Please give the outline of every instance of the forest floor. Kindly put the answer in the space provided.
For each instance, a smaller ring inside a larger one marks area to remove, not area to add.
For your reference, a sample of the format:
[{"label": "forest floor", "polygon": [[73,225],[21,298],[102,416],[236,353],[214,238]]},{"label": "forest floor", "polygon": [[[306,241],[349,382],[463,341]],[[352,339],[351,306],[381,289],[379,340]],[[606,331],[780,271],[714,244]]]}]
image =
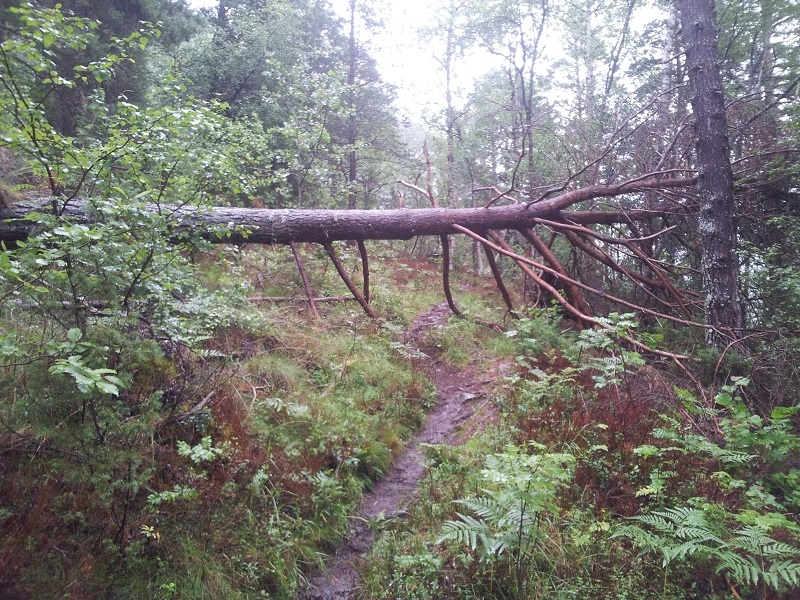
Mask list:
[{"label": "forest floor", "polygon": [[300,592],[297,600],[348,600],[356,596],[360,583],[357,566],[372,546],[373,534],[370,524],[378,520],[386,520],[405,517],[405,509],[414,499],[425,472],[425,461],[420,447],[420,443],[458,445],[495,418],[494,404],[490,402],[488,391],[495,380],[511,367],[508,363],[497,362],[489,365],[474,360],[463,369],[455,369],[437,358],[433,350],[424,347],[423,340],[426,331],[442,326],[450,313],[447,303],[434,306],[417,318],[404,334],[406,345],[418,351],[420,367],[427,371],[435,384],[437,392],[437,403],[414,438],[410,440],[387,474],[365,493],[359,511],[352,519],[353,525],[349,536],[334,555],[327,561],[324,569],[309,576],[309,587]]}]

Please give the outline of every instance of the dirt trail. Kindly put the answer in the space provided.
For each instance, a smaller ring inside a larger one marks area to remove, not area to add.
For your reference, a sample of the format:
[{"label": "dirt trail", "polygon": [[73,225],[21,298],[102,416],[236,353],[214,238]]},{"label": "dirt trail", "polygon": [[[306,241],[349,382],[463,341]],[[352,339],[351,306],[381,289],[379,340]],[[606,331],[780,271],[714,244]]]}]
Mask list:
[{"label": "dirt trail", "polygon": [[[474,364],[462,370],[455,370],[423,351],[422,366],[427,369],[437,388],[437,404],[429,414],[424,425],[394,463],[389,473],[365,494],[351,534],[336,554],[328,561],[326,570],[310,576],[310,586],[297,596],[297,600],[348,600],[355,596],[359,580],[354,564],[372,547],[372,533],[368,522],[383,514],[387,518],[402,517],[406,508],[415,495],[425,470],[424,458],[419,448],[419,443],[454,443],[461,429],[480,408],[486,405],[486,389],[498,374],[491,371],[480,372]],[[405,333],[406,343],[417,348],[425,332],[443,324],[449,314],[449,307],[445,303],[436,306],[418,318]]]}]

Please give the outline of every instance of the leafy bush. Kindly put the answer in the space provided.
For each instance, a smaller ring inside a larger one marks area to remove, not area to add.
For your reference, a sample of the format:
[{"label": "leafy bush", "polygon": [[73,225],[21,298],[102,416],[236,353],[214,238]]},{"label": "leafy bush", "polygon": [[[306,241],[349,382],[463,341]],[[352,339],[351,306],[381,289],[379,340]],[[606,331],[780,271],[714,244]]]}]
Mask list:
[{"label": "leafy bush", "polygon": [[[294,594],[303,569],[341,536],[361,486],[354,477],[328,470],[324,460],[271,445],[272,426],[256,433],[248,430],[242,405],[236,398],[229,358],[242,350],[230,344],[259,347],[271,328],[245,301],[250,287],[236,281],[236,254],[215,257],[227,264],[223,293],[205,285],[196,257],[208,247],[201,237],[180,235],[165,201],[202,211],[204,201],[222,190],[245,191],[246,182],[232,175],[219,139],[231,125],[214,108],[184,97],[180,83],[169,78],[148,107],[104,102],[98,93],[86,97],[86,111],[96,117],[75,139],[61,134],[49,121],[44,100],[53,89],[108,76],[126,56],[124,52],[68,73],[57,73],[56,52],[86,48],[96,23],[25,5],[15,10],[21,29],[2,41],[0,108],[4,145],[35,158],[35,172],[47,179],[52,192],[67,195],[53,200],[49,211],[34,215],[37,235],[0,252],[0,413],[4,476],[0,486],[0,588],[36,597],[117,595],[135,597],[236,597],[266,593],[286,599]],[[63,210],[79,192],[93,195],[83,204],[89,220],[70,221]],[[145,34],[140,31],[119,44],[145,44]]]}]

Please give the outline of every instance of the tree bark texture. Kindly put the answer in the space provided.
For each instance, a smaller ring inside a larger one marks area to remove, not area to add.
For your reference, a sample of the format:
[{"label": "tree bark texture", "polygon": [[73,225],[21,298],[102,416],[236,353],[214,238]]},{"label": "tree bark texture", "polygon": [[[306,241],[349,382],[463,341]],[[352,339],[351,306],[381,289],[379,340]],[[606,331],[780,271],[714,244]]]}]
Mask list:
[{"label": "tree bark texture", "polygon": [[707,342],[711,345],[720,346],[726,343],[724,338],[735,338],[737,329],[743,326],[744,319],[738,278],[739,268],[736,246],[734,191],[733,173],[730,161],[724,94],[718,59],[714,0],[680,0],[680,12],[688,73],[692,94],[691,102],[694,114],[700,205],[698,218],[702,249],[702,267],[706,300],[705,310],[706,324],[710,326]]},{"label": "tree bark texture", "polygon": [[[344,210],[257,209],[222,207],[200,210],[192,207],[152,206],[152,210],[173,215],[175,234],[183,231],[202,230],[216,226],[230,227],[230,232],[208,234],[209,241],[221,243],[287,244],[294,242],[326,243],[349,240],[406,240],[418,236],[437,236],[459,233],[456,224],[477,232],[492,229],[525,229],[533,226],[536,219],[545,218],[559,219],[566,218],[577,223],[604,223],[635,217],[635,211],[625,213],[590,211],[564,211],[569,207],[586,200],[656,189],[687,187],[694,185],[695,179],[653,179],[633,181],[615,185],[591,186],[567,192],[555,197],[530,204],[519,204],[486,208],[442,209]],[[36,223],[26,218],[31,212],[50,212],[52,198],[42,198],[37,200],[26,201],[0,211],[0,241],[11,242],[24,239],[36,230]],[[61,213],[75,222],[90,223],[93,219],[85,201],[70,201]],[[652,216],[652,212],[645,212],[641,218]]]},{"label": "tree bark texture", "polygon": [[356,209],[356,193],[355,188],[357,176],[357,157],[356,150],[357,128],[355,92],[355,86],[357,66],[357,49],[355,32],[356,0],[350,0],[350,8],[349,59],[348,77],[347,81],[348,87],[348,107],[349,111],[347,136],[349,149],[348,154],[348,209]]}]

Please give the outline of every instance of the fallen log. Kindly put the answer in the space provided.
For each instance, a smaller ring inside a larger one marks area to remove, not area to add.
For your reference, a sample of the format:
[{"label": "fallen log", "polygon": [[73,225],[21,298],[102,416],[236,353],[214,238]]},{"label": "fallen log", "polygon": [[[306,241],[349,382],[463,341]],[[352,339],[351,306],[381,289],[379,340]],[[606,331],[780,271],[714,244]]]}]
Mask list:
[{"label": "fallen log", "polygon": [[[445,209],[339,210],[261,209],[226,207],[204,208],[148,205],[148,210],[169,215],[174,223],[173,232],[205,231],[226,226],[230,230],[222,234],[216,232],[205,235],[211,242],[221,243],[287,244],[294,242],[327,243],[346,240],[407,240],[417,236],[447,235],[458,233],[457,225],[475,231],[530,228],[541,218],[566,219],[573,222],[587,224],[606,221],[603,211],[566,211],[569,207],[586,200],[660,189],[690,187],[696,183],[694,178],[678,179],[643,179],[612,185],[597,185],[570,191],[535,203],[479,208]],[[55,204],[60,214],[76,223],[92,223],[89,201],[81,200],[63,201],[51,198],[34,198],[0,210],[0,241],[9,242],[23,240],[36,230],[36,223],[28,218],[31,213],[52,211]],[[656,213],[649,211],[624,211],[613,213],[627,219],[651,218]]]},{"label": "fallen log", "polygon": [[[263,302],[267,303],[308,303],[309,299],[305,297],[295,296],[255,296],[247,298],[248,302],[259,303]],[[312,298],[315,303],[354,301],[357,299],[351,296],[324,296]]]}]

